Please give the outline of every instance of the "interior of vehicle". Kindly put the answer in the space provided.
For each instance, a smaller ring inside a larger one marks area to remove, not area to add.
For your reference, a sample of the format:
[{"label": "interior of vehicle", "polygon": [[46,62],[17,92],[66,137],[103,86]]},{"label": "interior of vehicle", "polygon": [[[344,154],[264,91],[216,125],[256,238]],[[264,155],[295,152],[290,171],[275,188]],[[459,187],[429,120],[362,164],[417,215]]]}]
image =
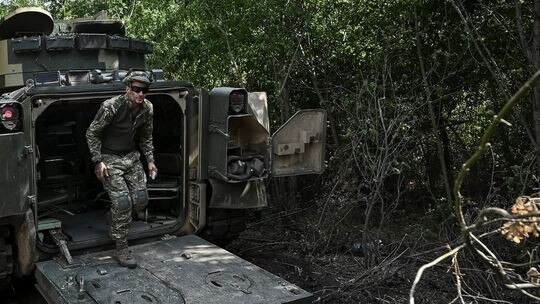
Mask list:
[{"label": "interior of vehicle", "polygon": [[[59,100],[50,105],[36,120],[35,131],[35,145],[36,157],[38,237],[41,246],[55,248],[59,239],[64,239],[69,248],[85,248],[110,241],[109,230],[110,219],[105,216],[110,207],[110,200],[94,173],[94,168],[86,141],[86,131],[104,98]],[[182,204],[182,190],[183,168],[182,154],[183,134],[183,115],[180,105],[167,94],[147,95],[154,107],[154,128],[153,137],[155,162],[159,172],[155,180],[148,178],[149,204],[143,218],[134,218],[130,229],[129,238],[133,239],[141,235],[177,224],[180,220]],[[141,158],[145,171],[147,166],[145,160]]]}]

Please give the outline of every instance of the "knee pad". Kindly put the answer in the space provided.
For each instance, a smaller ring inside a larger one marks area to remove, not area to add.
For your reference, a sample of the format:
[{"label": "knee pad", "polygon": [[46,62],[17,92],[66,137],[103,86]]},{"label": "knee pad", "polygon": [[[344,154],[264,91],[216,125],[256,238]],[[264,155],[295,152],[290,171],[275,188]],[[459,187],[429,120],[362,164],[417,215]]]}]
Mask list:
[{"label": "knee pad", "polygon": [[116,207],[119,212],[124,212],[131,209],[131,205],[132,203],[130,198],[129,195],[125,194],[123,194],[112,198],[113,207]]},{"label": "knee pad", "polygon": [[143,189],[141,190],[137,190],[133,192],[133,206],[136,211],[141,211],[145,209],[147,207],[148,203],[148,194],[147,189]]}]

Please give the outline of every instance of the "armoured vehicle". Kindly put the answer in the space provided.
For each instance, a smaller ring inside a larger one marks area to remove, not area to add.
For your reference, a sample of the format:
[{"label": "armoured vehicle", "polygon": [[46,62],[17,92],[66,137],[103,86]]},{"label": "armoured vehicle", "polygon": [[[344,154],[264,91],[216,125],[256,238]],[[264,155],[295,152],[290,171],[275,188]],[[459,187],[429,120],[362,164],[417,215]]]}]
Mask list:
[{"label": "armoured vehicle", "polygon": [[309,301],[310,294],[200,238],[221,241],[235,237],[243,228],[245,211],[266,207],[265,181],[268,177],[320,173],[323,169],[326,117],[323,110],[305,110],[297,113],[271,137],[265,92],[249,92],[243,88],[218,87],[211,90],[198,89],[188,82],[165,80],[163,70],[152,70],[154,81],[147,96],[154,106],[154,141],[156,162],[159,172],[157,178],[148,182],[150,202],[143,218],[132,221],[129,240],[141,266],[133,270],[119,267],[110,257],[111,242],[105,215],[110,201],[94,174],[84,134],[102,101],[125,92],[122,79],[130,69],[145,69],[145,54],[152,52],[153,44],[126,36],[122,22],[93,18],[55,22],[47,11],[37,8],[21,8],[7,15],[0,24],[0,161],[2,165],[0,179],[0,280],[6,281],[13,277],[35,275],[37,288],[49,303],[301,303]]}]

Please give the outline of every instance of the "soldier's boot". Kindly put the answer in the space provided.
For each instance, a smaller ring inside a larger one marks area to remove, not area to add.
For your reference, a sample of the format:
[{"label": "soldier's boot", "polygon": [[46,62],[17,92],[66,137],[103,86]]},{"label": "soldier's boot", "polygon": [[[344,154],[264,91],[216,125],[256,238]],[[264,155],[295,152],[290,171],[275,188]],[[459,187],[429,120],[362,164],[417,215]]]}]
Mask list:
[{"label": "soldier's boot", "polygon": [[118,261],[121,266],[130,268],[134,268],[137,266],[137,262],[135,258],[131,252],[129,250],[127,245],[127,241],[123,240],[117,240],[116,243],[116,257]]}]

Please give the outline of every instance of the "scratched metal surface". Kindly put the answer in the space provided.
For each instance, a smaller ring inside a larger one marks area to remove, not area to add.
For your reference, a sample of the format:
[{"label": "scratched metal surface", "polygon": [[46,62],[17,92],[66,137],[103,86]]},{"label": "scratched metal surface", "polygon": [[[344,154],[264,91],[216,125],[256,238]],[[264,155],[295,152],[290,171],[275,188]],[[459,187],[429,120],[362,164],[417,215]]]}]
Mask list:
[{"label": "scratched metal surface", "polygon": [[196,236],[190,235],[131,247],[140,265],[134,269],[120,267],[111,256],[112,251],[83,255],[74,258],[74,265],[68,266],[60,260],[54,260],[37,263],[36,280],[40,291],[49,303],[113,303],[117,304],[128,303],[188,303],[192,304],[231,303],[239,304],[270,303],[311,303],[312,298],[311,294],[284,280]]}]

